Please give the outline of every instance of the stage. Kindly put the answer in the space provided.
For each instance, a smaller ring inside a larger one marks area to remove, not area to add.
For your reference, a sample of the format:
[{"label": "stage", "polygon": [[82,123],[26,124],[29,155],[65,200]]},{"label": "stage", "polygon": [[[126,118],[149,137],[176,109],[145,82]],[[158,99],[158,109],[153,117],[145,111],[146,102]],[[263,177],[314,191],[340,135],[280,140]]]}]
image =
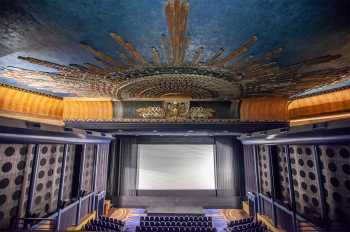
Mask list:
[{"label": "stage", "polygon": [[160,206],[153,206],[146,208],[146,213],[149,215],[193,215],[204,215],[204,209],[201,207],[196,207],[176,206],[168,207]]}]

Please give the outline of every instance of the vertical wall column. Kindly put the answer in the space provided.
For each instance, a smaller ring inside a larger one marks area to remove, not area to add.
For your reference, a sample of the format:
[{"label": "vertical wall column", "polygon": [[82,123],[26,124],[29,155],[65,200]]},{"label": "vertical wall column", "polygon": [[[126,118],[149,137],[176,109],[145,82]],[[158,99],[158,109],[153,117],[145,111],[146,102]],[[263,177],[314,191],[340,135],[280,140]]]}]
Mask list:
[{"label": "vertical wall column", "polygon": [[84,144],[83,147],[83,149],[80,155],[81,155],[80,164],[79,177],[79,181],[78,194],[79,200],[77,212],[76,223],[78,225],[80,221],[80,212],[81,208],[82,192],[82,187],[84,179],[84,164],[86,148],[86,144]]},{"label": "vertical wall column", "polygon": [[121,152],[122,152],[121,140],[119,139],[118,156],[118,178],[117,195],[118,197],[122,195],[121,189],[122,179],[122,170],[123,164],[122,166],[123,161],[123,157]]},{"label": "vertical wall column", "polygon": [[58,213],[56,224],[57,225],[56,228],[57,231],[60,231],[60,227],[59,229],[61,216],[61,211],[64,205],[63,197],[64,193],[63,191],[64,187],[64,180],[66,163],[68,152],[68,146],[66,143],[64,146],[64,151],[63,155],[62,166],[60,176],[59,190],[58,201],[57,205]]},{"label": "vertical wall column", "polygon": [[253,146],[254,160],[256,178],[256,187],[257,203],[256,201],[257,207],[257,213],[261,213],[261,206],[260,189],[259,166],[258,149],[257,145],[251,145]]},{"label": "vertical wall column", "polygon": [[113,196],[117,196],[119,193],[118,188],[119,190],[120,182],[120,178],[119,174],[121,170],[120,169],[119,164],[120,166],[120,154],[119,150],[120,148],[119,143],[119,139],[116,139],[111,143],[111,147],[108,159],[108,176],[107,189],[108,197],[112,198]]},{"label": "vertical wall column", "polygon": [[313,146],[314,150],[314,161],[316,170],[318,189],[320,199],[321,211],[321,215],[322,219],[326,219],[327,212],[326,211],[326,205],[324,192],[324,186],[322,180],[321,166],[321,162],[320,158],[319,149],[317,145],[315,145]]},{"label": "vertical wall column", "polygon": [[244,182],[243,173],[244,171],[242,163],[243,163],[243,157],[241,152],[240,143],[233,137],[215,137],[216,153],[216,170],[217,178],[216,176],[217,184],[217,192],[219,196],[226,196],[224,195],[233,196],[243,196],[244,188]]},{"label": "vertical wall column", "polygon": [[296,211],[296,206],[294,190],[293,180],[291,164],[290,154],[289,145],[287,145],[285,146],[286,152],[286,157],[287,165],[288,177],[289,195],[290,200],[291,204],[293,221],[293,232],[297,232],[297,228]]},{"label": "vertical wall column", "polygon": [[121,179],[120,184],[121,182],[120,194],[123,196],[135,196],[137,193],[136,189],[137,187],[137,167],[138,149],[136,137],[124,137],[120,139],[120,143],[121,149],[120,147],[121,165],[121,170],[120,177]]},{"label": "vertical wall column", "polygon": [[270,173],[271,192],[271,196],[272,212],[272,221],[275,227],[276,225],[277,227],[276,212],[276,208],[275,204],[276,194],[275,184],[274,167],[272,153],[271,149],[271,145],[269,145],[268,148],[269,167]]},{"label": "vertical wall column", "polygon": [[93,190],[94,194],[93,201],[92,206],[93,204],[93,210],[96,210],[96,214],[98,214],[98,199],[97,182],[98,177],[97,175],[97,171],[99,164],[99,155],[100,145],[96,144],[98,145],[94,146],[94,159],[93,182]]},{"label": "vertical wall column", "polygon": [[26,211],[26,217],[32,217],[32,212],[31,212],[33,204],[34,188],[35,190],[37,175],[38,168],[39,150],[39,146],[37,143],[34,148],[34,155],[33,160],[31,177],[30,181],[28,197],[28,201]]}]

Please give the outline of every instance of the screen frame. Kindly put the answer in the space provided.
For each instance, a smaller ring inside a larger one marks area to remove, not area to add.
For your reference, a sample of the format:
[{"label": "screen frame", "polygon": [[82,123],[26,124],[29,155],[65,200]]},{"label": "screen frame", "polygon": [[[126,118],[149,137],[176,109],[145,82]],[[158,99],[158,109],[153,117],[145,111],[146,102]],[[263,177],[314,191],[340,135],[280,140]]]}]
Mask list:
[{"label": "screen frame", "polygon": [[[199,197],[207,197],[218,196],[218,192],[217,159],[217,149],[215,139],[214,137],[190,136],[183,136],[179,137],[169,136],[156,136],[158,137],[150,136],[140,136],[137,140],[137,162],[136,185],[136,196],[146,196],[165,197],[169,196],[180,197],[190,197],[195,195]],[[165,144],[174,145],[188,144],[209,145],[213,145],[214,171],[214,183],[215,189],[207,190],[190,189],[180,190],[182,189],[176,190],[171,189],[167,190],[153,190],[139,189],[139,159],[139,145],[143,144],[154,145],[167,145]]]}]

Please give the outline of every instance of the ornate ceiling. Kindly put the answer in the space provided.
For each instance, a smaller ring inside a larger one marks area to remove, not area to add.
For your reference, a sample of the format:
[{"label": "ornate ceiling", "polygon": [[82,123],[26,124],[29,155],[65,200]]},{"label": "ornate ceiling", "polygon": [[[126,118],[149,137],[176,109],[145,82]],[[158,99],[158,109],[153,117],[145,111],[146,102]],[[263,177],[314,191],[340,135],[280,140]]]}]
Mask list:
[{"label": "ornate ceiling", "polygon": [[[120,1],[118,6],[110,1],[102,1],[96,7],[104,12],[92,9],[92,3],[80,4],[82,13],[77,13],[74,5],[81,1],[72,1],[71,10],[68,6],[63,11],[61,3],[54,1],[41,5],[36,1],[27,4],[33,15],[64,34],[69,34],[75,28],[80,36],[88,38],[80,44],[81,50],[90,54],[95,59],[77,59],[78,64],[55,63],[51,60],[32,57],[22,53],[19,59],[45,68],[35,68],[25,69],[20,65],[16,67],[5,66],[0,75],[6,79],[22,86],[29,87],[36,91],[47,91],[71,96],[92,97],[109,97],[120,100],[141,99],[185,98],[192,99],[228,100],[254,96],[283,96],[290,97],[309,90],[347,80],[350,73],[349,54],[347,50],[325,46],[309,46],[317,34],[317,25],[321,23],[327,26],[336,25],[335,29],[326,27],[321,30],[321,34],[338,32],[346,38],[350,38],[340,27],[348,22],[347,16],[340,15],[331,25],[326,18],[340,12],[336,5],[322,3],[319,7],[306,3],[302,4],[284,0],[284,5],[276,5],[269,1],[238,1],[236,5],[229,1],[223,1],[221,5],[212,1],[192,1],[182,0],[154,1],[155,5],[144,1]],[[300,14],[283,16],[283,11],[276,15],[277,11],[285,10],[291,14],[303,7],[310,10],[317,10],[319,14],[300,17],[302,13],[306,13],[305,8]],[[95,35],[90,42],[88,34],[81,32],[84,28],[88,31],[92,28],[106,33]],[[296,28],[294,24],[301,25],[297,20],[308,22],[304,27],[305,31],[293,32]],[[65,13],[71,17],[58,18],[53,23],[52,18],[61,12]],[[110,13],[115,11],[123,20],[111,20]],[[283,33],[291,37],[283,47]],[[236,27],[230,26],[235,19],[243,23]],[[67,28],[57,29],[58,23],[63,23]],[[41,15],[43,11],[53,13],[53,16]],[[267,18],[269,11],[277,22]],[[99,23],[109,29],[97,29]],[[300,46],[300,40],[305,40],[306,46]],[[269,33],[279,33],[279,36],[271,37]],[[137,33],[141,26],[143,35]],[[236,38],[235,33],[239,34],[240,39],[229,39]],[[76,22],[84,23],[80,25],[83,29],[79,28]],[[290,29],[280,28],[288,24]],[[294,49],[292,41],[298,42]],[[267,21],[263,25],[258,19]],[[54,7],[58,7],[57,12],[52,11]],[[249,17],[243,14],[257,14]],[[69,37],[76,37],[75,32]],[[73,21],[75,13],[77,22]],[[103,42],[109,37],[108,43]],[[320,37],[321,42],[326,37]]]}]

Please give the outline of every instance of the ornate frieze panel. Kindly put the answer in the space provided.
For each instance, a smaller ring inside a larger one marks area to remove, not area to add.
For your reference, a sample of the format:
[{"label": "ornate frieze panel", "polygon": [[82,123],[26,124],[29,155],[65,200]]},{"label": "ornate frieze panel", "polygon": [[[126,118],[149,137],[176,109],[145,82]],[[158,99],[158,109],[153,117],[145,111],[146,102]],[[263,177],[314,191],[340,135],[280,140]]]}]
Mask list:
[{"label": "ornate frieze panel", "polygon": [[190,102],[188,101],[167,101],[165,102],[164,103],[164,108],[166,113],[166,117],[170,119],[183,119],[188,117],[190,109]]},{"label": "ornate frieze panel", "polygon": [[139,117],[146,119],[159,118],[164,118],[165,116],[165,110],[162,108],[158,106],[151,106],[149,107],[144,107],[136,109],[137,114],[138,112]]},{"label": "ornate frieze panel", "polygon": [[190,118],[193,119],[204,119],[213,118],[215,111],[215,110],[211,108],[197,107],[194,107],[190,108]]},{"label": "ornate frieze panel", "polygon": [[[113,102],[114,111],[115,113],[113,119],[115,121],[122,121],[120,122],[128,121],[132,122],[136,121],[145,122],[185,122],[221,120],[239,120],[238,101],[229,102],[231,101],[194,101],[186,99],[178,99],[176,100],[152,101],[117,101]],[[116,112],[117,111],[122,111],[122,114]]]}]

